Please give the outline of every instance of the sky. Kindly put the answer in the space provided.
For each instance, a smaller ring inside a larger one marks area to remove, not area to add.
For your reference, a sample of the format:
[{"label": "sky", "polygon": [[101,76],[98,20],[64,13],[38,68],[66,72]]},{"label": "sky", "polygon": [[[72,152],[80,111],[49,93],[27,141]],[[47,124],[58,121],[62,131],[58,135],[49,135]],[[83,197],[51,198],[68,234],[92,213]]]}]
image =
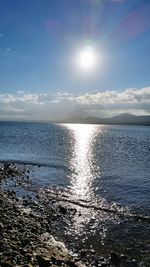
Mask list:
[{"label": "sky", "polygon": [[[108,117],[122,113],[131,113],[137,115],[146,115],[150,114],[150,6],[150,0],[25,0],[0,0],[0,119],[21,120],[58,120],[73,116],[87,116]],[[78,60],[78,51],[84,51],[85,47],[92,47],[97,57],[98,63],[92,71],[85,71],[77,64]]]}]

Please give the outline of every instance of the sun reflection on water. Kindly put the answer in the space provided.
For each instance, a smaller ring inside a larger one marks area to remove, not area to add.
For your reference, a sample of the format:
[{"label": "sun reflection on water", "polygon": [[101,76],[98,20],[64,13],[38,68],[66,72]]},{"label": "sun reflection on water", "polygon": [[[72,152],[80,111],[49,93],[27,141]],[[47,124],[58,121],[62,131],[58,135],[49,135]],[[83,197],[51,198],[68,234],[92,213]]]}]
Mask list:
[{"label": "sun reflection on water", "polygon": [[[103,132],[104,127],[96,125],[80,124],[64,124],[70,131],[71,137],[74,141],[73,140],[72,147],[73,151],[72,156],[70,160],[70,165],[72,173],[70,178],[72,198],[76,200],[78,204],[80,203],[84,203],[86,207],[90,207],[90,205],[94,203],[96,206],[96,197],[94,193],[94,187],[93,183],[95,178],[95,168],[99,168],[98,167],[94,159],[95,155],[94,156],[95,150],[95,139],[98,134]],[[80,236],[84,234],[85,229],[91,222],[93,219],[94,224],[91,228],[91,234],[93,234],[99,223],[99,220],[97,220],[97,214],[93,209],[89,208],[85,208],[79,205],[78,208],[78,212],[74,216],[72,223],[72,226],[67,230],[71,233],[75,233]],[[101,171],[96,169],[96,174]],[[103,236],[103,231],[101,231],[101,235]]]},{"label": "sun reflection on water", "polygon": [[92,159],[93,153],[92,148],[93,150],[93,141],[96,131],[96,126],[92,125],[84,124],[67,124],[67,128],[69,128],[70,129],[73,136],[74,140],[73,156],[70,163],[72,171],[71,182],[72,192],[76,197],[77,199],[88,200],[91,198],[92,193],[91,184],[92,186],[93,176],[92,171],[93,167],[93,163]]}]

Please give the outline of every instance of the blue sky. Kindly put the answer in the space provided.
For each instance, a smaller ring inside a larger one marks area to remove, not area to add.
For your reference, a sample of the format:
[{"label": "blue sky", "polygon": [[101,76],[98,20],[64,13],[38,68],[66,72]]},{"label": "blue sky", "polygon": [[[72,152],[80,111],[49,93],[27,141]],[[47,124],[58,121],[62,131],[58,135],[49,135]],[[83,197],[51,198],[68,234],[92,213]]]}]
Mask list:
[{"label": "blue sky", "polygon": [[[132,88],[137,89],[149,88],[150,80],[150,1],[148,0],[28,0],[24,1],[16,0],[0,0],[0,91],[2,100],[8,93],[14,97],[18,97],[14,108],[18,109],[18,103],[20,100],[20,92],[23,96],[37,94],[40,99],[40,94],[45,94],[51,97],[52,104],[57,103],[56,109],[59,103],[65,98],[65,106],[67,100],[70,101],[70,95],[75,97],[89,94],[95,92],[95,94],[115,91],[118,94]],[[95,71],[84,75],[77,70],[77,66],[73,66],[72,59],[78,50],[87,45],[93,46],[102,60]],[[8,109],[7,105],[1,100],[3,111]],[[58,94],[63,96],[58,102]],[[67,105],[74,106],[73,103],[67,102]]]}]

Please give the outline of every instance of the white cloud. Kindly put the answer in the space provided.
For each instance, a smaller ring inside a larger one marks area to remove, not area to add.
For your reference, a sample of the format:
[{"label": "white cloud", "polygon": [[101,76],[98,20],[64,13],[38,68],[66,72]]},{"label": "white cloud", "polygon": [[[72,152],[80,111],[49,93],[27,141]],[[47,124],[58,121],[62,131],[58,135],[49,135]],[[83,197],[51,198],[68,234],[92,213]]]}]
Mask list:
[{"label": "white cloud", "polygon": [[17,93],[20,94],[25,94],[25,91],[23,90],[18,90]]},{"label": "white cloud", "polygon": [[4,118],[9,119],[26,119],[33,120],[31,119],[42,120],[50,120],[63,119],[74,116],[92,116],[107,117],[119,114],[124,112],[128,112],[137,115],[150,114],[150,87],[147,87],[139,89],[132,88],[119,92],[115,90],[111,91],[99,92],[88,92],[84,94],[79,94],[77,95],[66,92],[62,93],[60,92],[54,93],[56,94],[32,93],[23,91],[19,91],[16,93],[0,94],[0,119]]},{"label": "white cloud", "polygon": [[114,104],[121,103],[119,104],[132,103],[130,104],[139,103],[150,103],[150,87],[144,87],[146,88],[138,89],[126,89],[126,90],[121,92],[113,91],[109,91],[92,93],[88,93],[74,97],[74,98],[78,103],[83,104],[89,105],[102,104]]},{"label": "white cloud", "polygon": [[9,94],[11,93],[5,94],[0,94],[0,103],[16,103],[21,102],[25,104],[31,103],[32,104],[41,104],[45,103],[45,96],[47,96],[47,94],[27,93],[23,92],[25,91],[20,91],[15,94]]}]

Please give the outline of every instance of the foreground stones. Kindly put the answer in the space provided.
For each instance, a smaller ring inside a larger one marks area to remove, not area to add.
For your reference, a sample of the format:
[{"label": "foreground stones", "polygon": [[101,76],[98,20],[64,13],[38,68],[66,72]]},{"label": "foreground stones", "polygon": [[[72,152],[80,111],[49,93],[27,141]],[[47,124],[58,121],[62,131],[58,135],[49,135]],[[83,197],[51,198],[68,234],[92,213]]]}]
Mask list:
[{"label": "foreground stones", "polygon": [[[119,256],[116,252],[112,252],[109,258],[100,258],[91,250],[92,259],[87,258],[88,250],[84,249],[78,248],[78,256],[74,256],[68,249],[63,242],[58,241],[53,235],[53,231],[57,226],[57,222],[61,216],[65,216],[69,211],[67,208],[62,206],[62,204],[54,205],[54,200],[50,204],[44,197],[38,196],[33,199],[29,196],[28,198],[18,198],[14,189],[5,190],[1,187],[0,192],[0,266],[5,267],[19,266],[30,267],[47,267],[51,266],[54,267],[58,266],[79,267],[93,266],[98,267],[111,267],[115,266],[126,267],[137,267],[138,265],[135,260],[130,261],[123,255]],[[25,170],[17,167],[11,164],[2,164],[0,168],[0,181],[7,179],[15,179],[16,183],[16,187],[23,183],[24,179],[26,179]],[[77,212],[74,210],[70,212]]]},{"label": "foreground stones", "polygon": [[0,232],[1,236],[0,245],[1,249],[0,256],[0,266],[66,266],[86,266],[76,262],[74,258],[63,243],[58,241],[50,234],[51,230],[50,221],[48,221],[48,216],[53,217],[51,209],[47,214],[43,215],[36,214],[36,208],[33,204],[33,210],[24,206],[22,201],[18,201],[15,197],[10,197],[10,193],[4,192],[0,191]]}]

